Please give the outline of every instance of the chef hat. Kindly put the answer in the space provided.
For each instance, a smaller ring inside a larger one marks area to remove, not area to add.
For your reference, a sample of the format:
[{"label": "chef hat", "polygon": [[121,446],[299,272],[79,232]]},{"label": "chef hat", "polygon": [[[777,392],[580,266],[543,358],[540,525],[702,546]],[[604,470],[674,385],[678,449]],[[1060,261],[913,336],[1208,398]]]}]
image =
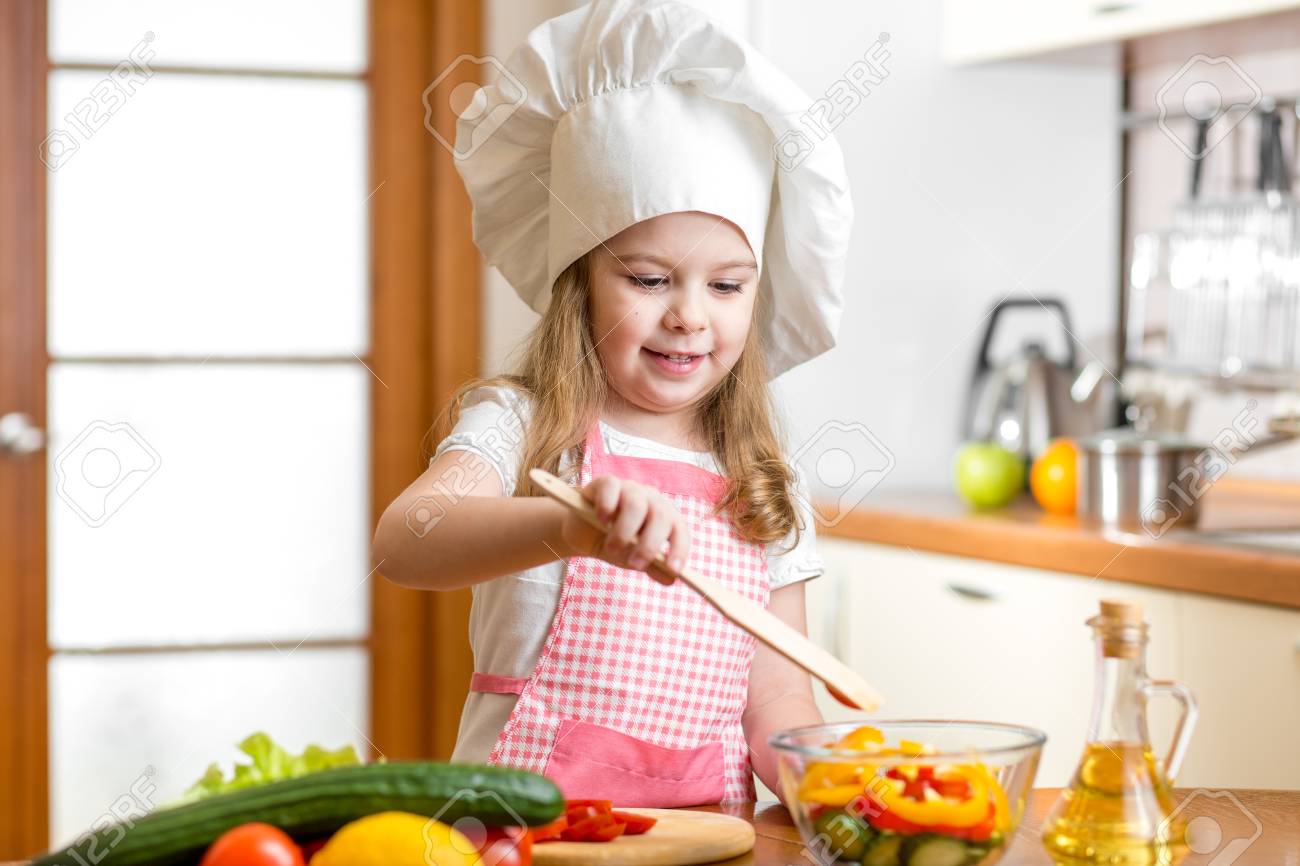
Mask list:
[{"label": "chef hat", "polygon": [[842,307],[842,279],[853,212],[842,157],[833,136],[818,140],[804,132],[799,119],[812,105],[802,90],[743,39],[691,6],[669,0],[599,0],[540,25],[508,59],[496,83],[484,87],[457,124],[456,162],[473,204],[473,233],[477,245],[535,311],[545,311],[555,279],[572,262],[632,224],[671,212],[700,211],[723,217],[741,228],[760,265],[760,290],[770,296],[763,319],[772,377],[833,347]]}]

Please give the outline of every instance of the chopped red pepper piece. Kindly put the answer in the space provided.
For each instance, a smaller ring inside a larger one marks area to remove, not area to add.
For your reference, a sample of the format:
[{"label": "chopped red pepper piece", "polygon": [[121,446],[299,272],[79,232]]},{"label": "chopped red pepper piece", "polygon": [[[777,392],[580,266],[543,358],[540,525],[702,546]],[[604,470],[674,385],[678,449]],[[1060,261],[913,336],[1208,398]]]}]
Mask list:
[{"label": "chopped red pepper piece", "polygon": [[593,807],[599,812],[610,813],[613,805],[611,800],[587,799],[571,799],[565,801],[566,805],[566,812],[578,807],[588,806]]},{"label": "chopped red pepper piece", "polygon": [[613,810],[611,801],[591,799],[566,800],[565,814],[553,821],[532,830],[532,842],[541,842],[558,840],[582,842],[608,842],[622,835],[638,835],[646,832],[657,823],[657,819],[633,813]]},{"label": "chopped red pepper piece", "polygon": [[923,833],[936,833],[972,841],[984,841],[991,837],[994,830],[995,818],[995,809],[991,803],[988,815],[981,823],[967,827],[955,827],[937,824],[921,825],[904,819],[889,810],[862,813],[869,825],[879,830],[887,830],[903,834],[912,835]]},{"label": "chopped red pepper piece", "polygon": [[932,779],[929,783],[934,790],[942,796],[951,799],[965,799],[971,795],[969,782],[964,777],[938,777]]},{"label": "chopped red pepper piece", "polygon": [[562,831],[567,828],[568,824],[567,818],[564,814],[549,823],[532,828],[532,836],[534,842],[539,842],[561,838]]},{"label": "chopped red pepper piece", "polygon": [[602,814],[608,814],[607,810],[601,810],[594,806],[588,805],[579,805],[566,808],[565,816],[571,826],[578,823],[583,820],[595,817]]},{"label": "chopped red pepper piece", "polygon": [[576,823],[571,823],[567,829],[562,831],[561,838],[567,841],[589,841],[594,838],[597,831],[617,823],[609,813],[601,813],[584,819]]},{"label": "chopped red pepper piece", "polygon": [[478,849],[480,866],[531,866],[533,837],[528,828],[515,826],[486,828],[484,840]]},{"label": "chopped red pepper piece", "polygon": [[625,835],[639,835],[645,833],[657,823],[657,818],[618,810],[613,810],[612,815],[617,821],[626,824]]}]

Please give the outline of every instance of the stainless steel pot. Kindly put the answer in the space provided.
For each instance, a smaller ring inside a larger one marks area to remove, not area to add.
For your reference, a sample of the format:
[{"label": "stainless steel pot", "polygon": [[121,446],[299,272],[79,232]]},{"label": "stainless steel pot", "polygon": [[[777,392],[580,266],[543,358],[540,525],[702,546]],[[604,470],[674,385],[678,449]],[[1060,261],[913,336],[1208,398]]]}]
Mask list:
[{"label": "stainless steel pot", "polygon": [[1202,496],[1245,452],[1292,440],[1298,435],[1295,419],[1275,419],[1269,423],[1270,435],[1256,438],[1247,436],[1221,436],[1213,443],[1200,442],[1175,434],[1139,434],[1130,427],[1106,431],[1078,441],[1077,514],[1083,522],[1126,531],[1142,531],[1156,539],[1173,527],[1194,527],[1199,519]]}]

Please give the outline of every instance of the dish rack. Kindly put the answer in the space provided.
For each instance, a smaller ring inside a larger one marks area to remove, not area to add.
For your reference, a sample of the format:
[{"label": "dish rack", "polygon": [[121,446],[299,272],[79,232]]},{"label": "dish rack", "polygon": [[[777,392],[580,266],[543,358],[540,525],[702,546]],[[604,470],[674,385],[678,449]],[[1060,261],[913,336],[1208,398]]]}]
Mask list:
[{"label": "dish rack", "polygon": [[1289,176],[1282,150],[1279,119],[1273,110],[1262,113],[1259,190],[1249,197],[1225,201],[1197,201],[1198,174],[1193,176],[1192,199],[1176,207],[1172,228],[1135,236],[1129,276],[1125,360],[1133,366],[1268,388],[1294,388],[1300,385],[1300,202],[1290,194]]}]

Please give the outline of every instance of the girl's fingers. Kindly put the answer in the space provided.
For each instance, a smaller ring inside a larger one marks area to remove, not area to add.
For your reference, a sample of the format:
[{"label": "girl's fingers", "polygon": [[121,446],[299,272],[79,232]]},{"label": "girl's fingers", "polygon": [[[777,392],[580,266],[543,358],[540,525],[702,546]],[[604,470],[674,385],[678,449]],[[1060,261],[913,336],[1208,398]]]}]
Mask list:
[{"label": "girl's fingers", "polygon": [[629,558],[630,565],[634,568],[643,570],[661,554],[669,536],[673,529],[676,518],[675,512],[670,504],[660,499],[655,499],[651,504],[647,518],[636,545]]},{"label": "girl's fingers", "polygon": [[675,521],[668,539],[669,548],[666,557],[670,568],[677,572],[682,571],[689,559],[691,544],[691,536],[689,528],[679,515]]},{"label": "girl's fingers", "polygon": [[608,476],[592,479],[581,492],[608,527],[598,556],[617,565],[644,571],[667,548],[667,556],[670,566],[679,571],[688,560],[691,543],[689,528],[671,503],[650,487]]},{"label": "girl's fingers", "polygon": [[584,495],[592,504],[599,518],[607,523],[617,510],[620,496],[620,485],[617,479],[609,476],[602,476],[589,483],[582,491]]},{"label": "girl's fingers", "polygon": [[616,514],[608,533],[611,544],[618,555],[627,556],[636,541],[646,520],[648,508],[648,497],[644,491],[630,485],[624,485],[620,493]]}]

